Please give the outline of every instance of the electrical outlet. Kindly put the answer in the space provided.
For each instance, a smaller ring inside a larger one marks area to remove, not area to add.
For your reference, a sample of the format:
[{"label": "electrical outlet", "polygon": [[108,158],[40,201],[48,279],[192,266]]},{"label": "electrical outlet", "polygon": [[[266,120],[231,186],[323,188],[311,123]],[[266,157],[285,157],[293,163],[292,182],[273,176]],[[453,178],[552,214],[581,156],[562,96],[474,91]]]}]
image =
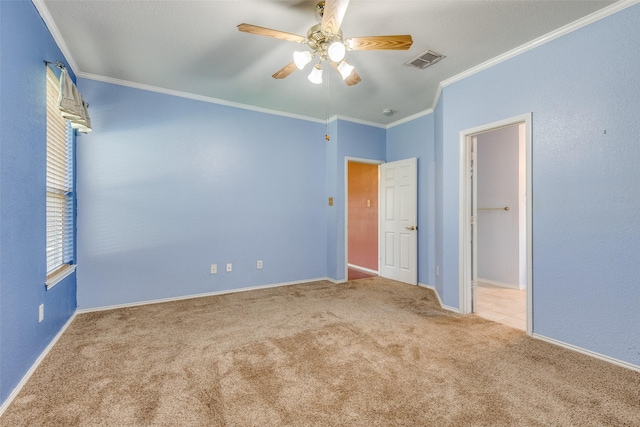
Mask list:
[{"label": "electrical outlet", "polygon": [[39,323],[43,321],[44,319],[44,304],[40,304],[39,307],[38,313]]},{"label": "electrical outlet", "polygon": [[262,260],[258,260],[257,263],[257,269],[262,269],[263,267],[263,262]]},{"label": "electrical outlet", "polygon": [[232,270],[232,263],[227,263],[226,267],[226,271],[229,272],[233,271]]},{"label": "electrical outlet", "polygon": [[211,264],[210,267],[210,274],[217,274],[217,264]]},{"label": "electrical outlet", "polygon": [[436,275],[439,276],[440,276],[440,268],[439,266],[440,265],[436,266]]}]

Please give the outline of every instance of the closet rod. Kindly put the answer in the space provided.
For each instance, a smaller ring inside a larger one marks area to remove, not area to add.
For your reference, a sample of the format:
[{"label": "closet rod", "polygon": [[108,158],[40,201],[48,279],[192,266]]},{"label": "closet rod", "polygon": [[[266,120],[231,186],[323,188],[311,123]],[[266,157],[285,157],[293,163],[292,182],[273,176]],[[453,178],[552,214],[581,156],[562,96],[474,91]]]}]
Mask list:
[{"label": "closet rod", "polygon": [[488,208],[479,208],[476,210],[501,210],[508,211],[511,209],[508,206],[506,207]]}]

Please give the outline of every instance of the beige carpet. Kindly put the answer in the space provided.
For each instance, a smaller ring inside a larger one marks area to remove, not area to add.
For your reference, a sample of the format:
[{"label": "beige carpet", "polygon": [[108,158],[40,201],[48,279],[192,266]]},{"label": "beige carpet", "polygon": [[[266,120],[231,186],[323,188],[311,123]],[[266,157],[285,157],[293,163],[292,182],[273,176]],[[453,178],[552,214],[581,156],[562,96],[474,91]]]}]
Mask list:
[{"label": "beige carpet", "polygon": [[474,316],[459,316],[440,309],[433,291],[373,277],[339,285],[321,282],[78,315],[0,420],[3,426],[426,426],[640,426],[640,374],[527,337],[523,332]]}]

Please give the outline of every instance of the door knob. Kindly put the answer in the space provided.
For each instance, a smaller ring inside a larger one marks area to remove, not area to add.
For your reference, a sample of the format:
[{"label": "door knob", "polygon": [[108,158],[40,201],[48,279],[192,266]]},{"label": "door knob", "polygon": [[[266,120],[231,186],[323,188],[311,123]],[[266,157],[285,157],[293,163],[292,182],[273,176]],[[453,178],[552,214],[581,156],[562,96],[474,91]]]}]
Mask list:
[{"label": "door knob", "polygon": [[408,230],[413,231],[418,229],[418,227],[416,226],[406,226],[408,227],[404,227]]}]

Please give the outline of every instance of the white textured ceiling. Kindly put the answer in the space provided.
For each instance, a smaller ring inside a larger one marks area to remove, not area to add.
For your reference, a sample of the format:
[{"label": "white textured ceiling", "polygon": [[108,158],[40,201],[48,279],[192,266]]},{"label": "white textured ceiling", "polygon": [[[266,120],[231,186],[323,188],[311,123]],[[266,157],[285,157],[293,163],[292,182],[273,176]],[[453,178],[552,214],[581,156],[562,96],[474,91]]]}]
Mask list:
[{"label": "white textured ceiling", "polygon": [[[326,118],[326,85],[313,85],[306,79],[310,66],[282,80],[273,79],[271,75],[292,60],[292,53],[302,47],[295,43],[239,32],[236,27],[242,22],[306,36],[307,29],[318,22],[314,9],[316,1],[237,1],[196,1],[34,0],[68,57],[69,62],[79,76],[107,81],[120,81],[197,95],[322,120]],[[610,5],[611,1],[564,0],[560,1],[485,1],[351,0],[341,27],[345,37],[379,35],[411,34],[414,44],[408,51],[356,51],[347,53],[347,57],[363,80],[355,86],[347,87],[333,70],[326,70],[325,77],[329,76],[329,116],[337,115],[382,125],[386,125],[431,108],[441,82],[480,64]],[[427,49],[446,55],[445,59],[424,71],[403,65]],[[397,113],[390,117],[382,115],[382,109],[392,109]]]}]

